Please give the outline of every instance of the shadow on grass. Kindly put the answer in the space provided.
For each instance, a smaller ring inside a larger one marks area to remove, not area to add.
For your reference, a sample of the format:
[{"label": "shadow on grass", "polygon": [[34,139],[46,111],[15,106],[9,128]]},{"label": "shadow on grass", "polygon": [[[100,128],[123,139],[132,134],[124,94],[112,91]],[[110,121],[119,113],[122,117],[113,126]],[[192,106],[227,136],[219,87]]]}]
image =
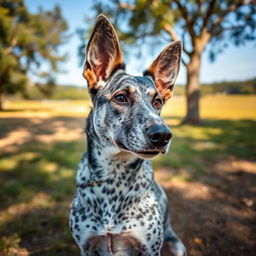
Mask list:
[{"label": "shadow on grass", "polygon": [[[254,255],[256,247],[256,237],[255,233],[256,227],[255,217],[256,209],[255,201],[256,195],[255,187],[256,181],[256,132],[256,121],[248,120],[233,121],[229,120],[205,120],[202,126],[173,126],[173,132],[174,136],[172,145],[169,153],[154,160],[153,164],[156,169],[167,168],[164,182],[170,183],[167,190],[173,209],[173,221],[175,229],[187,246],[190,255],[200,255],[245,256]],[[185,182],[186,186],[182,189],[172,189],[170,181],[174,180]]]},{"label": "shadow on grass", "polygon": [[237,121],[225,120],[204,120],[204,124],[200,126],[191,126],[187,125],[177,126],[171,126],[173,137],[169,153],[166,155],[162,155],[152,162],[155,168],[166,167],[170,167],[177,170],[182,169],[187,173],[188,179],[195,178],[203,172],[210,172],[213,165],[217,162],[221,160],[243,159],[251,161],[255,161],[256,151],[256,121],[250,120],[241,120]]},{"label": "shadow on grass", "polygon": [[[199,256],[207,255],[208,256],[216,255],[225,256],[254,256],[256,247],[256,237],[255,232],[256,228],[255,215],[256,209],[255,205],[249,206],[242,200],[246,199],[251,201],[256,198],[255,187],[256,175],[246,172],[239,176],[222,174],[221,172],[215,172],[210,175],[205,175],[204,181],[207,186],[198,186],[194,182],[184,190],[170,187],[165,191],[169,194],[172,213],[172,220],[175,230],[185,244],[188,250],[188,255]],[[192,196],[196,188],[201,195],[207,194],[201,197]],[[251,181],[249,185],[247,181]]]},{"label": "shadow on grass", "polygon": [[[77,248],[74,243],[68,227],[68,217],[70,204],[75,191],[75,174],[78,162],[84,150],[84,143],[70,142],[49,144],[35,143],[30,143],[23,145],[22,149],[14,153],[6,153],[1,156],[0,163],[0,173],[1,177],[0,182],[0,223],[0,252],[2,249],[5,255],[11,255],[11,250],[15,249],[21,252],[21,248],[25,248],[33,255],[69,255],[74,253],[78,254]],[[18,253],[17,255],[23,255]]]},{"label": "shadow on grass", "polygon": [[[76,133],[82,133],[84,128],[84,118],[57,116],[59,117],[39,118],[41,117],[29,118],[16,118],[0,117],[0,138],[5,139],[11,136],[12,132],[16,132],[23,131],[27,132],[29,138],[24,142],[26,143],[21,143],[23,147],[23,145],[36,140],[38,135],[51,135],[62,134],[63,141],[65,141],[66,137],[68,131],[72,131]],[[21,133],[16,135],[16,141],[12,141],[16,146],[19,141],[22,134]],[[1,151],[6,152],[2,148]],[[55,142],[53,137],[53,143]],[[16,150],[19,150],[18,146]],[[0,145],[1,147],[1,140]]]},{"label": "shadow on grass", "polygon": [[46,206],[37,207],[32,209],[28,209],[24,212],[16,214],[16,217],[5,222],[1,227],[0,250],[3,254],[0,253],[0,255],[60,255],[79,255],[79,250],[72,237],[68,225],[68,220],[69,208],[67,204],[63,206],[60,202],[58,205],[45,207]]},{"label": "shadow on grass", "polygon": [[[256,178],[254,174],[241,171],[234,174],[223,173],[215,170],[216,163],[223,161],[230,161],[234,159],[255,161],[256,122],[249,120],[232,121],[228,120],[206,120],[202,126],[173,126],[173,132],[174,136],[170,152],[166,155],[158,157],[153,164],[156,169],[167,167],[170,172],[168,179],[177,178],[187,181],[195,181],[209,187],[214,196],[204,200],[197,198],[188,198],[181,191],[169,189],[167,193],[172,194],[171,202],[174,207],[173,218],[176,229],[186,243],[192,255],[250,255],[247,248],[252,248],[252,229],[256,227],[252,222],[252,209],[241,205],[241,198],[256,198],[252,185]],[[79,254],[70,235],[68,227],[68,217],[70,204],[75,190],[75,174],[78,162],[85,148],[84,140],[74,139],[70,141],[45,143],[39,142],[35,136],[43,134],[53,135],[60,126],[64,126],[70,131],[83,122],[81,118],[59,117],[41,120],[35,125],[31,120],[24,118],[2,119],[2,123],[7,123],[5,130],[1,132],[4,136],[10,134],[10,131],[23,127],[29,132],[30,138],[18,147],[11,153],[7,151],[0,156],[0,203],[0,235],[0,250],[6,250],[10,248],[25,248],[33,255],[62,255]],[[203,241],[201,245],[193,243],[193,237],[202,237]],[[244,227],[243,231],[235,232],[237,226]],[[249,230],[247,234],[244,230]],[[225,239],[221,239],[225,234]]]},{"label": "shadow on grass", "polygon": [[21,150],[15,153],[9,153],[3,154],[1,158],[0,169],[1,176],[0,185],[1,186],[0,195],[1,204],[0,209],[4,209],[15,203],[29,202],[37,193],[42,192],[51,196],[53,200],[62,200],[67,196],[71,196],[74,191],[74,180],[75,172],[80,157],[84,149],[83,143],[73,142],[57,143],[50,145],[50,144],[35,143],[33,144],[28,144]]}]

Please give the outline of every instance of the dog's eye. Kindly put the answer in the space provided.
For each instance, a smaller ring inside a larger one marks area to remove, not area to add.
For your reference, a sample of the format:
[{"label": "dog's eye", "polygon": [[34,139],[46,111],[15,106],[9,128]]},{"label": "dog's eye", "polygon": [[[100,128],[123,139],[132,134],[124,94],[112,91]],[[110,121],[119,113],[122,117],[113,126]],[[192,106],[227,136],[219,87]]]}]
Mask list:
[{"label": "dog's eye", "polygon": [[120,104],[124,103],[127,103],[128,101],[124,94],[120,94],[122,93],[116,95],[115,94],[114,99],[117,103],[122,103]]},{"label": "dog's eye", "polygon": [[158,110],[160,110],[162,106],[162,104],[163,104],[161,99],[158,98],[156,99],[152,102],[153,107]]}]

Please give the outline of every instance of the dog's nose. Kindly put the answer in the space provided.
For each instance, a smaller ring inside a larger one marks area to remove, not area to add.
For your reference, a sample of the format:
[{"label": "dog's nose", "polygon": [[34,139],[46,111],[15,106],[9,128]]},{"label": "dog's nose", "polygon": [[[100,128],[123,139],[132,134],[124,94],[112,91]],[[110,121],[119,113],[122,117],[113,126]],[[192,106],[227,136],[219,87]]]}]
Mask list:
[{"label": "dog's nose", "polygon": [[157,125],[155,124],[153,125],[146,130],[149,139],[152,145],[159,147],[163,147],[163,146],[167,145],[172,136],[171,132],[170,131],[167,126],[163,125]]}]

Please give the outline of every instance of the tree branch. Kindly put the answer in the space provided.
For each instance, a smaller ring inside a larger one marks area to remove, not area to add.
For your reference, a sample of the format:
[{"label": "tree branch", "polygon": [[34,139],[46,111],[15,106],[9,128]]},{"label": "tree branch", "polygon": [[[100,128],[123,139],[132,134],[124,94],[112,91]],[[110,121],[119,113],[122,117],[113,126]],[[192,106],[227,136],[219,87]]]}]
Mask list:
[{"label": "tree branch", "polygon": [[[223,32],[226,31],[232,31],[236,30],[240,31],[244,29],[247,25],[251,25],[251,24],[251,23],[247,23],[242,25],[239,25],[235,26],[237,25],[227,27],[223,27],[219,30],[215,30],[211,35],[211,37],[213,36],[217,36]],[[256,23],[253,23],[252,26],[253,25],[256,26]]]},{"label": "tree branch", "polygon": [[208,8],[204,17],[203,18],[203,22],[201,30],[202,33],[203,29],[207,27],[207,23],[209,19],[213,12],[213,8],[216,2],[216,0],[211,0],[208,6]]},{"label": "tree branch", "polygon": [[245,0],[241,1],[240,1],[236,4],[230,4],[232,5],[228,8],[224,10],[218,16],[215,20],[209,32],[210,32],[211,34],[215,32],[214,31],[220,24],[228,14],[235,11],[242,6],[244,6],[252,4],[254,0],[250,1],[251,0],[243,1]]},{"label": "tree branch", "polygon": [[119,7],[123,9],[134,10],[135,9],[135,5],[130,5],[126,3],[119,3]]},{"label": "tree branch", "polygon": [[[167,23],[165,24],[164,25],[164,29],[169,35],[173,41],[175,41],[180,40],[174,29]],[[185,49],[184,43],[183,45],[183,50],[189,57],[191,53]],[[182,40],[183,42],[185,41],[183,40]]]},{"label": "tree branch", "polygon": [[185,62],[184,58],[182,58],[181,61],[184,66],[187,67],[188,64]]},{"label": "tree branch", "polygon": [[185,37],[186,33],[185,30],[182,34],[182,38],[181,39],[183,43],[183,52],[189,56],[190,58],[191,56],[191,51],[187,50],[187,48],[185,48]]},{"label": "tree branch", "polygon": [[166,23],[164,25],[164,30],[169,34],[173,41],[175,41],[179,40],[179,39],[176,33],[170,24]]},{"label": "tree branch", "polygon": [[190,58],[191,55],[191,51],[190,53],[185,47],[183,42],[183,53],[184,51],[186,55],[187,54]]},{"label": "tree branch", "polygon": [[196,1],[197,5],[197,11],[196,11],[194,16],[193,17],[193,27],[194,25],[197,20],[201,15],[200,13],[201,11],[202,4],[202,0],[198,0]]},{"label": "tree branch", "polygon": [[181,14],[184,19],[186,23],[186,25],[188,29],[188,31],[191,37],[192,43],[194,43],[194,38],[196,37],[195,32],[193,28],[193,23],[190,18],[188,14],[187,9],[181,4],[179,0],[175,0],[173,1],[177,4],[179,11],[180,9]]},{"label": "tree branch", "polygon": [[[245,28],[247,24],[248,25],[249,25],[252,23],[248,23],[246,24],[234,26],[226,27],[221,28],[224,30],[222,31],[235,30],[241,30]],[[252,25],[256,25],[256,23],[254,24]]]},{"label": "tree branch", "polygon": [[4,52],[6,54],[4,55],[9,55],[12,51],[15,46],[16,46],[17,42],[17,38],[18,37],[14,36],[10,43],[10,45],[6,48]]}]

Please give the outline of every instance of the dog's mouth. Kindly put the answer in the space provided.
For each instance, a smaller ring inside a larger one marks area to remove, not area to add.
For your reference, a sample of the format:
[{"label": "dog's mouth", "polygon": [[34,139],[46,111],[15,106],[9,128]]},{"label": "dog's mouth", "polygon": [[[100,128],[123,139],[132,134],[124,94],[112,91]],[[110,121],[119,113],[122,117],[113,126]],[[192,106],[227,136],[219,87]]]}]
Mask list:
[{"label": "dog's mouth", "polygon": [[139,152],[135,152],[133,153],[144,155],[150,155],[148,156],[152,155],[155,155],[160,153],[160,151],[137,151]]},{"label": "dog's mouth", "polygon": [[152,159],[158,155],[158,154],[162,152],[159,151],[143,151],[139,152],[132,152],[134,153],[141,158],[146,159]]},{"label": "dog's mouth", "polygon": [[166,149],[158,149],[150,150],[140,151],[132,150],[126,147],[123,143],[119,141],[115,141],[115,143],[118,147],[120,149],[124,151],[126,151],[134,154],[140,157],[141,158],[147,159],[151,159],[155,157],[159,154],[161,153],[164,154],[166,153]]}]

